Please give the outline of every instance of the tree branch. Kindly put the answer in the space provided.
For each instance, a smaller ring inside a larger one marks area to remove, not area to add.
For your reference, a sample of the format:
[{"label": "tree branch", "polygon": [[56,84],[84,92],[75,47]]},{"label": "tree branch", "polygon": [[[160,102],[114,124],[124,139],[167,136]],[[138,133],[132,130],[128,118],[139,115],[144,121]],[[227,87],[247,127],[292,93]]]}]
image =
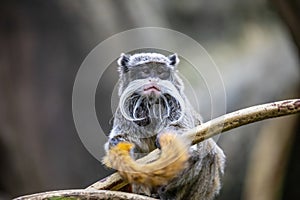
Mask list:
[{"label": "tree branch", "polygon": [[[219,134],[226,131],[248,124],[266,119],[278,117],[291,114],[300,113],[300,99],[295,99],[291,100],[287,100],[261,105],[255,106],[233,112],[214,119],[192,129],[184,134],[191,139],[193,144],[195,144]],[[69,198],[66,197],[86,199],[90,198],[105,199],[124,199],[135,200],[139,199],[144,200],[154,200],[153,198],[135,194],[109,190],[118,190],[129,184],[123,180],[118,173],[115,173],[93,184],[84,190],[67,190],[47,192],[25,196],[17,198],[16,200],[31,199],[52,199],[52,197],[62,197]],[[147,163],[159,158],[159,150],[157,149],[146,156],[138,160],[138,162]]]},{"label": "tree branch", "polygon": [[34,194],[25,196],[19,197],[13,200],[39,200],[44,199],[55,200],[62,199],[66,200],[83,199],[98,199],[107,200],[111,199],[118,200],[156,200],[156,199],[149,197],[146,196],[123,192],[118,191],[98,190],[88,190],[81,189],[77,190],[67,190],[53,191]]},{"label": "tree branch", "polygon": [[[205,140],[221,133],[244,125],[263,120],[293,114],[300,113],[300,99],[294,99],[290,100],[286,100],[255,106],[233,112],[222,116],[202,124],[192,129],[184,134],[191,139],[193,144],[195,144]],[[123,181],[118,172],[111,175],[89,186],[87,190],[91,189],[95,189],[102,190],[100,189],[114,190],[119,189],[126,185],[127,183]],[[137,161],[145,163],[155,160],[159,157],[159,151],[160,150],[156,149],[146,156]]]}]

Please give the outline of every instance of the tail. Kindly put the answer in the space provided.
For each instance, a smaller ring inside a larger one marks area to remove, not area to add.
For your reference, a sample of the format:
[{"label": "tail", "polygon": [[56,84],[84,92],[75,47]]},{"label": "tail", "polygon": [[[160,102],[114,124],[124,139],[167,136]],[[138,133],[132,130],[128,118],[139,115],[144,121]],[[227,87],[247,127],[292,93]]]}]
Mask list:
[{"label": "tail", "polygon": [[128,142],[121,142],[115,146],[110,149],[107,154],[103,159],[103,163],[109,167],[118,170],[119,174],[130,183],[140,184],[152,187],[161,186],[167,184],[171,180],[177,176],[187,167],[189,156],[189,143],[187,139],[180,135],[169,133],[165,133],[160,136],[161,153],[160,157],[156,160],[150,163],[146,164],[139,163],[133,159],[130,155],[130,151],[134,145]]}]

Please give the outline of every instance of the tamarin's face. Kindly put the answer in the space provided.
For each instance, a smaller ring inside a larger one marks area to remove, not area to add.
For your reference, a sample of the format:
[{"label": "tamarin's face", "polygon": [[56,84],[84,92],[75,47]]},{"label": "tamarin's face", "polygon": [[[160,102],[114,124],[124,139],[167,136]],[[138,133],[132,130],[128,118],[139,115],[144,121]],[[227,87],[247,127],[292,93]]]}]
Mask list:
[{"label": "tamarin's face", "polygon": [[147,96],[152,95],[158,97],[161,92],[161,88],[159,88],[158,82],[162,80],[173,81],[172,79],[176,70],[177,65],[179,61],[178,56],[175,54],[168,57],[161,54],[153,53],[139,53],[141,54],[128,55],[122,54],[118,61],[120,75],[123,82],[123,88],[133,81],[145,79],[144,88],[140,91],[136,91],[143,95]]},{"label": "tamarin's face", "polygon": [[140,79],[146,79],[145,83],[139,92],[141,96],[148,96],[154,98],[158,98],[161,94],[161,88],[158,81],[165,80],[171,81],[171,73],[173,73],[173,69],[172,69],[165,64],[161,63],[157,63],[151,62],[152,63],[147,63],[138,65],[130,69],[129,68],[128,74],[129,80],[132,81]]},{"label": "tamarin's face", "polygon": [[128,55],[122,54],[118,61],[120,76],[120,80],[121,80],[119,93],[120,97],[120,102],[119,107],[124,117],[132,121],[136,121],[145,122],[146,118],[149,123],[149,118],[158,118],[162,120],[168,118],[171,120],[178,120],[182,113],[184,102],[178,88],[178,76],[175,76],[176,72],[176,67],[179,61],[179,60],[176,54],[167,57],[161,54],[153,53],[139,53],[141,54]]},{"label": "tamarin's face", "polygon": [[158,83],[161,80],[167,80],[171,81],[171,77],[172,69],[166,65],[162,63],[158,63],[150,62],[152,63],[147,63],[138,65],[128,70],[130,80],[145,79],[149,80],[147,84],[147,81],[140,92],[141,95],[148,96],[159,97],[161,94],[161,89]]}]

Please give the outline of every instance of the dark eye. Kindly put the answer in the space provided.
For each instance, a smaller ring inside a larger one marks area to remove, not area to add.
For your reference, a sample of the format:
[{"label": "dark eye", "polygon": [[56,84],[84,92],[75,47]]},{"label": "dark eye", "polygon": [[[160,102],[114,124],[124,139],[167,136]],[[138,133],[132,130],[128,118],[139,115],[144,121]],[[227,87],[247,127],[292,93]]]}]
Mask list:
[{"label": "dark eye", "polygon": [[170,69],[166,67],[161,66],[157,68],[157,74],[160,79],[168,79],[170,75]]},{"label": "dark eye", "polygon": [[143,67],[142,72],[145,74],[149,74],[150,73],[150,69],[147,67]]},{"label": "dark eye", "polygon": [[158,67],[157,72],[158,74],[162,74],[165,70],[161,67]]},{"label": "dark eye", "polygon": [[137,75],[138,73],[137,78],[143,78],[141,79],[145,78],[148,78],[150,75],[151,71],[148,66],[142,66],[139,68],[137,68]]}]

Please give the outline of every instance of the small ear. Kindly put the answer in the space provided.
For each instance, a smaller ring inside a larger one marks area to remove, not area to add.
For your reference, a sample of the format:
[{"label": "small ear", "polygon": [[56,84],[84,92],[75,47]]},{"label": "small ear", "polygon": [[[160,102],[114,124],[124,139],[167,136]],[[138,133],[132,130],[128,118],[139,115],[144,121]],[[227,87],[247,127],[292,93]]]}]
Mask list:
[{"label": "small ear", "polygon": [[127,55],[123,53],[120,55],[120,57],[117,62],[120,68],[121,72],[125,72],[124,73],[128,72],[128,64],[130,56],[128,53]]},{"label": "small ear", "polygon": [[168,57],[170,61],[169,65],[170,63],[170,65],[175,67],[179,62],[180,61],[177,54],[176,53],[169,56]]}]

